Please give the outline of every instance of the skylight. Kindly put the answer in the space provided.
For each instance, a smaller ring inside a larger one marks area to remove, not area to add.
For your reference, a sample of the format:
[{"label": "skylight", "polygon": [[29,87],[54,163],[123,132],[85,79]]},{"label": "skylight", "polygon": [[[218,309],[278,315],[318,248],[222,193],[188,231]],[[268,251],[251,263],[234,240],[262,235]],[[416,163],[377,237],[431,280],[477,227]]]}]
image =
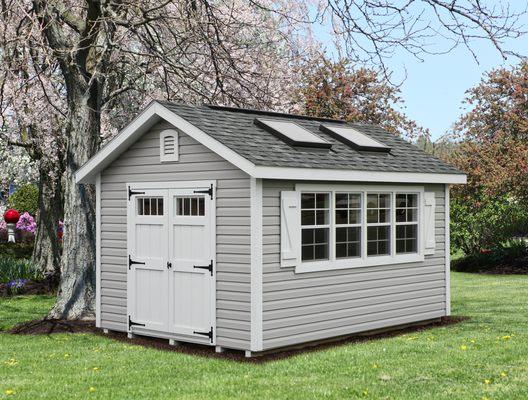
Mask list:
[{"label": "skylight", "polygon": [[345,143],[357,150],[385,152],[390,152],[391,148],[382,143],[351,127],[347,126],[340,126],[320,125],[320,130]]},{"label": "skylight", "polygon": [[330,143],[293,122],[270,119],[256,118],[254,122],[258,126],[268,131],[281,139],[290,145],[308,147],[315,147],[328,149],[332,147]]}]

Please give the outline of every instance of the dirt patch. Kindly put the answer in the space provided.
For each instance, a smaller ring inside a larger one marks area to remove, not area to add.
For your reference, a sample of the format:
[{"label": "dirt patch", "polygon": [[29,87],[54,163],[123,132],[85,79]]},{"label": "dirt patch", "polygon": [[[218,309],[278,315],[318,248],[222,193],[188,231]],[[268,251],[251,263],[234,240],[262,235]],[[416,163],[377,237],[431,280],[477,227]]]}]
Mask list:
[{"label": "dirt patch", "polygon": [[71,321],[67,320],[49,319],[30,321],[17,325],[8,331],[10,334],[34,335],[61,333],[98,333],[99,331],[95,326],[94,320],[75,320]]},{"label": "dirt patch", "polygon": [[0,283],[0,297],[10,297],[14,295],[52,295],[56,293],[56,283],[51,280],[36,281],[28,280],[23,283],[20,287],[14,288],[8,283]]},{"label": "dirt patch", "polygon": [[214,347],[188,343],[180,343],[176,346],[169,345],[168,340],[142,336],[138,336],[129,340],[126,333],[118,332],[110,332],[105,335],[101,329],[95,328],[94,321],[68,321],[48,319],[32,321],[15,326],[9,332],[13,334],[42,334],[65,333],[92,333],[128,344],[136,345],[164,351],[170,351],[203,357],[230,360],[238,362],[261,363],[288,358],[300,354],[319,351],[352,343],[357,343],[394,337],[410,333],[416,333],[431,329],[455,324],[469,320],[469,317],[459,316],[445,317],[427,324],[416,326],[409,326],[379,333],[375,332],[329,340],[325,342],[307,343],[297,347],[274,352],[257,354],[252,358],[245,358],[243,351],[227,350],[223,353],[215,353]]}]

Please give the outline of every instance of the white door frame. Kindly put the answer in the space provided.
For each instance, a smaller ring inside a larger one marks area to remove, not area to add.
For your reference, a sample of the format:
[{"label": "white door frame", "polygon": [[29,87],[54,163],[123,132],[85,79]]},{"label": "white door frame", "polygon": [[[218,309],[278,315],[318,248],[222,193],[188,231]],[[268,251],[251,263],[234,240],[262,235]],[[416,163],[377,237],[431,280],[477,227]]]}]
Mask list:
[{"label": "white door frame", "polygon": [[[126,182],[127,202],[127,259],[131,251],[129,239],[131,232],[134,208],[130,206],[132,200],[135,198],[133,193],[129,198],[129,191],[137,191],[153,189],[167,190],[174,189],[203,189],[212,188],[212,195],[210,211],[211,234],[210,235],[210,252],[213,263],[213,270],[211,282],[211,301],[210,310],[212,318],[211,324],[213,329],[213,334],[209,343],[204,343],[203,338],[185,337],[185,341],[214,345],[216,344],[216,270],[217,266],[216,253],[216,180],[200,180],[196,181],[146,182]],[[127,267],[127,318],[131,315],[132,305],[132,299],[130,283],[128,276],[128,265]],[[168,207],[172,206],[170,199],[166,202]],[[170,332],[167,332],[167,337],[173,337]],[[131,332],[130,328],[127,324],[127,331]]]}]

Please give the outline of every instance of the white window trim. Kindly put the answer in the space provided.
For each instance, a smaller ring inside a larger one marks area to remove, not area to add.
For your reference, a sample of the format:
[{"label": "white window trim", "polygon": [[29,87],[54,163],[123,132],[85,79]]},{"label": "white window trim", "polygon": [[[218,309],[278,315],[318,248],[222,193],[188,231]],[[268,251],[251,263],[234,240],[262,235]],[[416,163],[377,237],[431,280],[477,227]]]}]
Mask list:
[{"label": "white window trim", "polygon": [[[423,222],[424,186],[386,185],[352,185],[304,184],[296,184],[295,189],[300,196],[301,192],[326,192],[331,193],[330,214],[330,239],[329,260],[300,262],[296,267],[295,272],[300,273],[365,267],[395,264],[420,262],[424,261],[424,231]],[[361,258],[335,259],[335,192],[358,192],[362,193],[361,233],[362,237]],[[387,256],[367,256],[366,192],[391,193],[391,254]],[[410,254],[396,254],[395,195],[398,193],[417,193],[419,198],[418,217],[418,252]],[[298,252],[301,254],[302,241],[300,239]]]}]

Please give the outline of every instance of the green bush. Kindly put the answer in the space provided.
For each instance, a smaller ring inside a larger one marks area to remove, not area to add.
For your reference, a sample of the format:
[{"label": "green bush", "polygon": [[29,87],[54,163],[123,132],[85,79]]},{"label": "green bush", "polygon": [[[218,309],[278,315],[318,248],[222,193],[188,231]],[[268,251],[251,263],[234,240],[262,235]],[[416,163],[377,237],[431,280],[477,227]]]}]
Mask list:
[{"label": "green bush", "polygon": [[498,267],[506,267],[518,264],[525,265],[528,258],[528,243],[523,240],[511,240],[500,245],[491,251],[471,254],[451,261],[451,266],[453,270],[461,272],[471,272],[484,271]]},{"label": "green bush", "polygon": [[29,279],[37,281],[43,279],[42,274],[38,271],[37,271],[29,260],[16,259],[8,256],[0,256],[0,283],[6,283],[11,282],[18,279]]},{"label": "green bush", "polygon": [[32,256],[33,248],[33,244],[23,243],[0,243],[0,257],[5,256],[16,259],[30,259]]},{"label": "green bush", "polygon": [[8,206],[15,209],[21,213],[27,212],[33,216],[35,216],[38,209],[38,188],[34,185],[30,184],[26,184],[18,188],[13,194],[8,197]]},{"label": "green bush", "polygon": [[467,255],[477,254],[483,251],[498,248],[504,243],[520,233],[526,233],[528,225],[528,209],[524,206],[506,196],[501,197],[482,197],[478,199],[468,198],[453,198],[451,204],[451,242],[455,250],[460,249]]}]

